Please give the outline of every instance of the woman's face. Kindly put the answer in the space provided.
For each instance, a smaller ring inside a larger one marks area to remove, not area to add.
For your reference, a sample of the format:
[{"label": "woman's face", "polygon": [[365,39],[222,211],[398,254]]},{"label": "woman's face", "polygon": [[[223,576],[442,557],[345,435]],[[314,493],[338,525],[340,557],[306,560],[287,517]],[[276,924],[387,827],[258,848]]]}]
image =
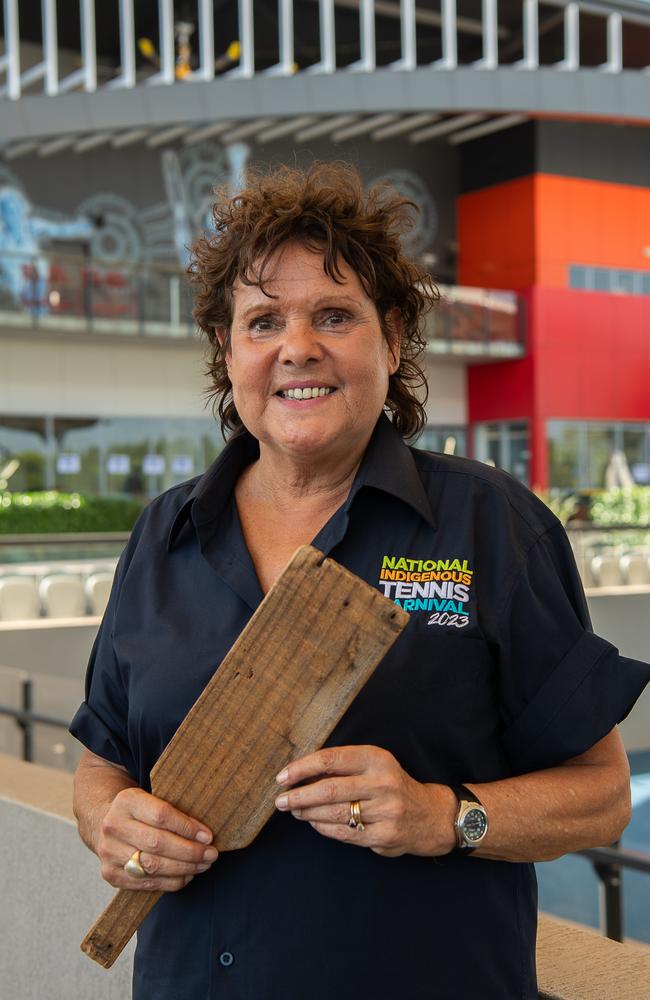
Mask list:
[{"label": "woman's face", "polygon": [[365,447],[386,400],[389,375],[397,371],[399,355],[391,351],[383,335],[376,307],[366,295],[356,273],[341,260],[342,282],[335,282],[323,270],[323,256],[293,242],[279,250],[268,272],[272,276],[265,284],[265,293],[259,287],[235,284],[233,318],[227,361],[236,408],[247,429],[267,448],[299,462],[333,460]]}]

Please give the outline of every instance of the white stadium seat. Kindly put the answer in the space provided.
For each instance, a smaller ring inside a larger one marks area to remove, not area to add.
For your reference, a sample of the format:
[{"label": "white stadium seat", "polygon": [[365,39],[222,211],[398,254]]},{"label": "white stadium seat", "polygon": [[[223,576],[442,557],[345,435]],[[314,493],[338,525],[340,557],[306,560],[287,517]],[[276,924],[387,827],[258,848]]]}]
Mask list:
[{"label": "white stadium seat", "polygon": [[618,556],[610,555],[603,555],[601,556],[595,556],[591,561],[591,572],[595,586],[600,587],[608,587],[623,586],[623,580]]},{"label": "white stadium seat", "polygon": [[5,621],[27,620],[40,617],[41,609],[36,583],[33,577],[23,576],[5,576],[0,579],[0,620]]},{"label": "white stadium seat", "polygon": [[39,592],[46,616],[50,618],[59,618],[80,617],[86,615],[86,599],[82,583],[78,576],[55,574],[43,578],[39,585]]},{"label": "white stadium seat", "polygon": [[650,564],[646,553],[637,552],[635,553],[629,553],[621,557],[620,562],[621,573],[626,584],[634,586],[641,586],[650,584]]},{"label": "white stadium seat", "polygon": [[91,615],[103,615],[108,601],[113,580],[113,573],[107,572],[99,572],[89,575],[85,581],[84,588]]}]

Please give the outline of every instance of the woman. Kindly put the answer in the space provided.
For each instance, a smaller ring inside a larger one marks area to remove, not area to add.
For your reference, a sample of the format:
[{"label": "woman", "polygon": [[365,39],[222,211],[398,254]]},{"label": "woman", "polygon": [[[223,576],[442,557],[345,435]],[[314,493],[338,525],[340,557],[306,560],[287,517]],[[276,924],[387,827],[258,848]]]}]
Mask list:
[{"label": "woman", "polygon": [[[284,1000],[465,998],[536,998],[534,962],[536,895],[533,861],[616,839],[629,819],[629,772],[616,727],[650,677],[650,670],[591,634],[584,597],[564,531],[548,509],[510,476],[471,461],[410,450],[403,442],[424,423],[419,397],[422,314],[429,299],[427,279],[400,252],[408,204],[384,191],[365,194],[355,171],[342,165],[317,165],[305,173],[290,170],[254,177],[245,192],[215,205],[216,236],[195,246],[196,318],[210,341],[212,386],[222,425],[236,432],[206,475],[165,492],[142,516],[120,561],[109,605],[90,660],[86,697],[70,729],[87,746],[76,776],[75,807],[82,838],[100,858],[104,878],[113,886],[166,892],[139,931],[134,976],[135,998]],[[409,625],[333,733],[325,750],[291,762],[277,777],[277,814],[250,848],[218,858],[208,828],[151,795],[148,774],[172,734],[296,548],[310,542],[411,611]]]}]

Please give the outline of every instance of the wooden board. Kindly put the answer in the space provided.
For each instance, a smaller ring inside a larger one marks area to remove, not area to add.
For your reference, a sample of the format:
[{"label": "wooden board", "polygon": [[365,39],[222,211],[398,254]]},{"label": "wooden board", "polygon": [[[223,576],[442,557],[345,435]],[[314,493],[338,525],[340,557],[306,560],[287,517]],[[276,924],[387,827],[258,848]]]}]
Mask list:
[{"label": "wooden board", "polygon": [[[214,833],[214,843],[221,852],[248,846],[274,812],[278,790],[274,776],[288,762],[320,748],[408,621],[408,614],[356,576],[308,545],[299,549],[266,596],[151,771],[152,792],[205,823]],[[159,892],[120,890],[81,942],[82,951],[108,969],[160,896]]]}]

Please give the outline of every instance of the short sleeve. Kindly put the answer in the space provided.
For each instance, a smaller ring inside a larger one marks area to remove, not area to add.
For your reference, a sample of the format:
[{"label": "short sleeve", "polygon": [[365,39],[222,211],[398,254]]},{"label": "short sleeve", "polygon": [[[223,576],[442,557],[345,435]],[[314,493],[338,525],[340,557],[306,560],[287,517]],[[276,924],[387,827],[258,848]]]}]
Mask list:
[{"label": "short sleeve", "polygon": [[85,685],[85,699],[77,711],[69,727],[70,733],[96,755],[125,768],[137,781],[137,771],[128,740],[128,698],[122,675],[115,654],[113,642],[114,623],[122,583],[128,560],[129,546],[121,555],[116,571],[108,604],[92,649],[87,669]]},{"label": "short sleeve", "polygon": [[499,683],[504,731],[504,746],[514,773],[519,774],[555,765],[586,751],[625,718],[650,679],[650,665],[622,656],[609,641],[593,634],[584,592],[567,536],[559,522],[534,543],[512,590],[498,636]]}]

